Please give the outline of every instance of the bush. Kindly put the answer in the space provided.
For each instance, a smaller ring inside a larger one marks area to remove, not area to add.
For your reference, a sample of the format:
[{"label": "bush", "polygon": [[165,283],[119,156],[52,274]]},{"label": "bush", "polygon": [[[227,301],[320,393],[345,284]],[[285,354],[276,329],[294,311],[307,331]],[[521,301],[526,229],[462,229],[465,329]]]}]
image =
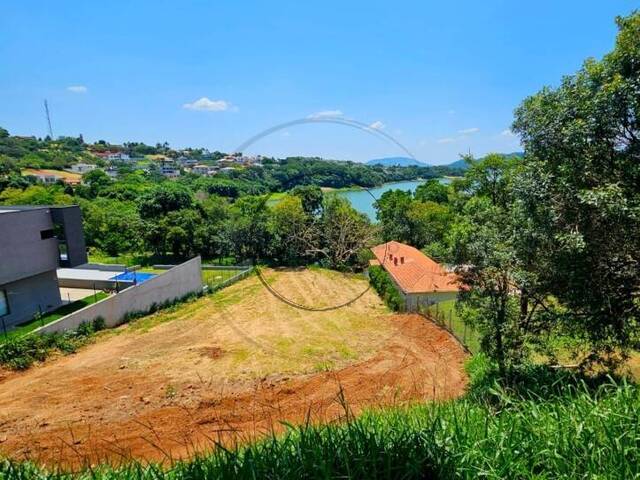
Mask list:
[{"label": "bush", "polygon": [[18,338],[11,339],[0,345],[0,365],[4,365],[11,369],[18,370],[24,370],[30,367],[34,362],[43,361],[55,350],[67,354],[76,352],[79,347],[87,343],[95,332],[104,329],[105,323],[103,318],[99,317],[90,322],[82,322],[77,330],[63,333],[33,334]]},{"label": "bush", "polygon": [[381,266],[371,266],[369,269],[369,276],[371,284],[379,295],[384,301],[386,305],[394,311],[400,311],[404,310],[405,302],[394,283],[387,272]]}]

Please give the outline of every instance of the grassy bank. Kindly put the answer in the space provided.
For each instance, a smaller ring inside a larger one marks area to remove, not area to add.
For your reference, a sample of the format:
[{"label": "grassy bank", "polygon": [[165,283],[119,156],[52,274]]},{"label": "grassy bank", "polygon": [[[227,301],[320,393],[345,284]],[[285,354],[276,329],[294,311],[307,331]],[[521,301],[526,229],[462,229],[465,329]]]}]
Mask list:
[{"label": "grassy bank", "polygon": [[74,312],[108,297],[109,295],[99,290],[95,295],[91,295],[87,297],[65,305],[54,311],[44,315],[29,322],[20,325],[11,330],[7,331],[6,335],[2,334],[0,337],[0,345],[4,342],[22,337],[42,326],[46,325]]},{"label": "grassy bank", "polygon": [[[461,400],[380,411],[372,411],[341,425],[293,427],[283,436],[252,444],[240,449],[217,449],[211,454],[176,464],[166,470],[158,466],[131,464],[120,468],[100,467],[80,474],[81,478],[173,479],[224,478],[408,478],[484,478],[493,479],[516,478],[634,478],[640,474],[640,389],[635,385],[611,380],[600,382],[576,378],[567,373],[532,367],[514,379],[508,388],[499,385],[492,380],[493,371],[481,357],[476,357],[470,367],[474,383],[469,393]],[[6,462],[0,464],[0,478],[61,478],[65,475],[45,472],[30,464]]]}]

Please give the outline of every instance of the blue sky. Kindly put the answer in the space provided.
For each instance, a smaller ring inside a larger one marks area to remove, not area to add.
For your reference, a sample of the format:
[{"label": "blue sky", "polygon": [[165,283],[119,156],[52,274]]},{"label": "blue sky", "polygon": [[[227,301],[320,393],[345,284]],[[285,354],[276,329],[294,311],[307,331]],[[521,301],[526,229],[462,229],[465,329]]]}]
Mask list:
[{"label": "blue sky", "polygon": [[[322,112],[338,114],[382,129],[408,148],[418,159],[435,164],[450,163],[463,151],[479,155],[492,151],[510,152],[520,149],[518,139],[508,133],[515,106],[545,85],[557,85],[563,75],[573,73],[587,56],[600,57],[612,48],[616,30],[613,17],[630,13],[639,4],[628,0],[582,0],[415,2],[341,1],[304,2],[284,1],[57,1],[4,2],[0,19],[0,125],[15,134],[45,136],[46,126],[42,102],[47,97],[51,108],[54,135],[84,135],[86,140],[169,142],[173,147],[202,146],[229,152],[258,132],[278,124]],[[281,156],[299,154],[363,161],[372,158],[404,154],[394,145],[354,128],[314,123],[281,130],[253,145],[248,152]]]}]

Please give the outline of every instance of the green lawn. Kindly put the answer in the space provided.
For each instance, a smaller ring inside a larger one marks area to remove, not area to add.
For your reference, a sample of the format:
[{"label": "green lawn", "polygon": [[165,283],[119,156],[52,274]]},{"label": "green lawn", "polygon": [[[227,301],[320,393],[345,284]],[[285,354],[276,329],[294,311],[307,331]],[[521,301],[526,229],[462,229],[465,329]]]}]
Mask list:
[{"label": "green lawn", "polygon": [[207,270],[202,270],[202,275],[203,283],[211,288],[214,288],[238,274],[246,270],[248,267],[240,269],[236,268],[223,269]]},{"label": "green lawn", "polygon": [[63,306],[54,311],[42,316],[42,317],[20,325],[4,334],[4,332],[0,332],[0,344],[8,340],[21,337],[35,330],[40,327],[53,322],[67,315],[110,296],[106,293],[97,291],[96,295],[91,295],[85,298]]},{"label": "green lawn", "polygon": [[430,307],[426,312],[435,317],[446,326],[449,330],[453,332],[460,341],[467,346],[472,353],[478,353],[480,350],[479,335],[472,328],[467,325],[458,317],[455,306],[456,300],[450,300],[438,303]]}]

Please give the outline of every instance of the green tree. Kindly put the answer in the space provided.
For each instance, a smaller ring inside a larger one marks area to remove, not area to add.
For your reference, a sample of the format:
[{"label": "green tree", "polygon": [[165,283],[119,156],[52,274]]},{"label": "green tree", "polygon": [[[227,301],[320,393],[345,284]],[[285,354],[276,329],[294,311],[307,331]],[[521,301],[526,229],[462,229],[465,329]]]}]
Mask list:
[{"label": "green tree", "polygon": [[248,196],[239,198],[232,208],[230,217],[226,224],[225,229],[230,243],[237,258],[255,260],[268,258],[272,238],[269,226],[269,211],[262,197]]},{"label": "green tree", "polygon": [[617,20],[619,31],[614,50],[599,61],[590,58],[575,75],[565,77],[558,89],[546,88],[525,100],[517,110],[513,130],[521,135],[526,152],[523,175],[519,193],[533,231],[545,244],[537,272],[550,294],[555,296],[568,310],[565,318],[568,329],[591,344],[591,355],[585,360],[609,363],[617,359],[637,338],[640,314],[640,12]]},{"label": "green tree", "polygon": [[442,204],[446,204],[448,201],[448,194],[449,190],[447,186],[442,184],[438,179],[431,179],[417,187],[414,194],[414,198],[422,202],[433,202]]},{"label": "green tree", "polygon": [[319,186],[311,185],[306,185],[304,186],[298,186],[293,189],[291,193],[295,196],[300,198],[302,206],[307,215],[312,216],[318,215],[321,212],[323,200],[323,193]]},{"label": "green tree", "polygon": [[374,238],[375,232],[367,216],[355,210],[346,199],[336,196],[328,196],[325,202],[321,219],[315,226],[316,234],[310,237],[308,251],[321,257],[330,268],[342,269],[356,264],[358,260],[358,254],[364,249],[371,246]]},{"label": "green tree", "polygon": [[166,182],[161,184],[156,189],[142,197],[139,208],[140,214],[143,219],[149,219],[168,214],[173,211],[192,208],[194,204],[194,200],[191,192],[186,186],[175,183]]},{"label": "green tree", "polygon": [[314,219],[308,215],[303,206],[303,201],[300,197],[288,195],[272,207],[270,223],[270,229],[272,234],[273,256],[286,264],[300,264],[307,256],[305,239],[308,234]]},{"label": "green tree", "polygon": [[407,243],[410,243],[412,238],[411,226],[407,218],[407,214],[413,200],[411,192],[399,190],[390,190],[383,193],[383,195],[375,202],[376,214],[381,226],[383,239],[386,241],[394,240]]}]

